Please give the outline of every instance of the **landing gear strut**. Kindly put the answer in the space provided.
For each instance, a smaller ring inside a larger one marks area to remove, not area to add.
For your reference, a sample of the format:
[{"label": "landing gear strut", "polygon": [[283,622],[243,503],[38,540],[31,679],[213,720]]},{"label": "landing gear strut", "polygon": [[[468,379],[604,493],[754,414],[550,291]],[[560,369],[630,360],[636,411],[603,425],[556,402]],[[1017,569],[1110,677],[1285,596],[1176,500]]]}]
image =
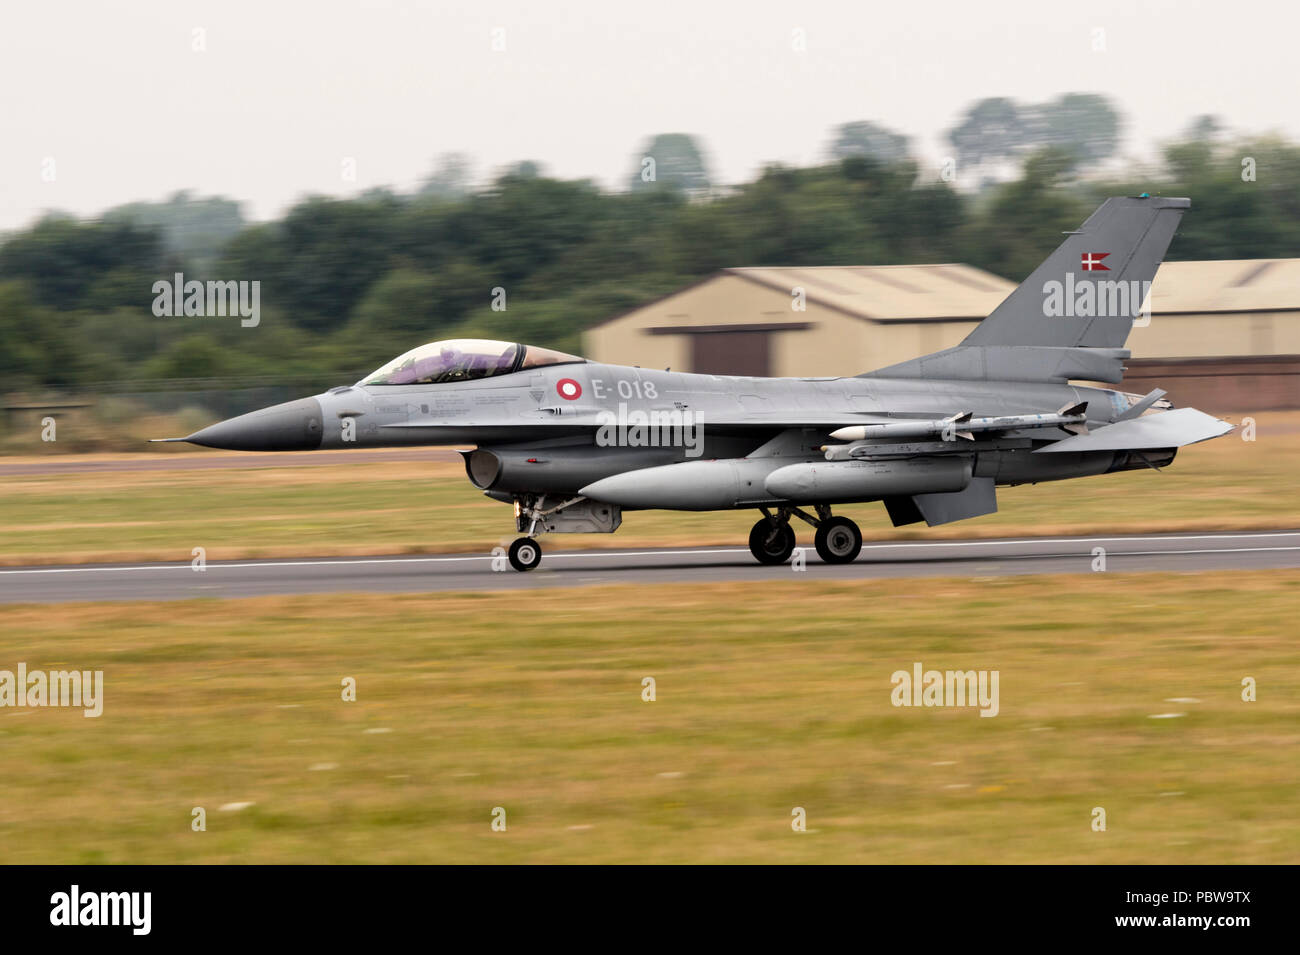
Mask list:
[{"label": "landing gear strut", "polygon": [[541,533],[613,533],[621,522],[621,509],[616,506],[600,504],[579,496],[555,499],[558,503],[548,504],[548,494],[521,494],[514,497],[516,531],[524,535],[513,542],[508,551],[509,562],[516,571],[527,571],[537,567],[541,559],[542,549],[535,537]]},{"label": "landing gear strut", "polygon": [[534,569],[541,562],[542,550],[540,545],[532,536],[545,515],[543,509],[546,498],[544,494],[535,503],[525,507],[521,501],[516,498],[516,523],[519,531],[526,531],[529,536],[517,538],[510,546],[507,554],[510,564],[516,571],[525,572]]}]

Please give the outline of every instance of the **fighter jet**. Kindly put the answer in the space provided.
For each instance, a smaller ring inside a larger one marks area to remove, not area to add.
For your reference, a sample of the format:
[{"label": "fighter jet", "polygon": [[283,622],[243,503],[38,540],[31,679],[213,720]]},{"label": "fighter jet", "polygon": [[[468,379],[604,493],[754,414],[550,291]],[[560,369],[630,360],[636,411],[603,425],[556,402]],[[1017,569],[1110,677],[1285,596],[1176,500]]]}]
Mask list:
[{"label": "fighter jet", "polygon": [[956,347],[853,377],[763,378],[695,374],[598,363],[545,348],[509,342],[459,339],[418,345],[355,383],[220,422],[176,441],[232,450],[273,451],[460,444],[469,482],[491,498],[513,506],[516,533],[508,559],[519,572],[539,566],[542,533],[613,533],[627,511],[658,509],[694,511],[754,509],[761,514],[749,535],[749,549],[761,564],[788,561],[797,544],[792,518],[813,526],[816,552],[827,564],[851,563],[859,554],[863,536],[854,521],[831,513],[836,505],[881,501],[895,526],[922,522],[934,526],[996,512],[996,488],[1167,466],[1180,447],[1226,434],[1233,426],[1192,408],[1174,409],[1160,388],[1142,396],[1100,386],[1122,382],[1130,328],[1143,313],[1152,280],[1190,200],[1144,196],[1109,198]]}]

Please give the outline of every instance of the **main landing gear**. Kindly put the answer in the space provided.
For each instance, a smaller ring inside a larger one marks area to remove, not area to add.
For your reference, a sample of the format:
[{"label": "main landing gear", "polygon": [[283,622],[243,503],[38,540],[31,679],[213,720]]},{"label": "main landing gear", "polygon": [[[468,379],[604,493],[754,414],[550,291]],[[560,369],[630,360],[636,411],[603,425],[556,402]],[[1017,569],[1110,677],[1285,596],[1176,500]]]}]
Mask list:
[{"label": "main landing gear", "polygon": [[760,563],[774,565],[783,563],[789,559],[796,545],[796,536],[788,521],[788,515],[784,523],[769,516],[758,521],[751,530],[749,537],[749,547],[754,556]]},{"label": "main landing gear", "polygon": [[862,544],[862,535],[856,523],[849,519],[841,516],[824,518],[817,527],[815,538],[815,547],[823,562],[831,564],[849,563],[856,559],[860,552]]},{"label": "main landing gear", "polygon": [[751,552],[760,563],[773,565],[783,563],[789,559],[796,545],[795,533],[790,525],[790,516],[796,516],[816,528],[814,543],[818,554],[823,562],[830,564],[850,563],[859,555],[862,544],[861,532],[855,522],[847,518],[832,516],[828,505],[816,505],[816,518],[796,507],[780,507],[775,514],[766,508],[760,508],[765,517],[755,524],[750,533],[749,544]]}]

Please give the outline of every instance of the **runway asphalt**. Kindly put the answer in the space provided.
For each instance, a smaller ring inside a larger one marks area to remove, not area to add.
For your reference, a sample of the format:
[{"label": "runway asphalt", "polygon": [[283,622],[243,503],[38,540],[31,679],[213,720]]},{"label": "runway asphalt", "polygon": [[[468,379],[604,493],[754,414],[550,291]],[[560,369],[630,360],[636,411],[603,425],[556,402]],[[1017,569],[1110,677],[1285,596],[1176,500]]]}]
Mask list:
[{"label": "runway asphalt", "polygon": [[49,475],[109,472],[226,470],[237,469],[262,469],[276,467],[316,467],[330,465],[421,461],[454,463],[462,461],[460,455],[451,448],[420,447],[392,449],[353,449],[338,451],[292,452],[190,452],[125,455],[53,455],[43,458],[0,459],[0,477],[33,477]]},{"label": "runway asphalt", "polygon": [[550,551],[536,570],[520,574],[489,553],[451,555],[253,560],[208,563],[202,572],[187,563],[113,564],[0,568],[0,603],[51,603],[92,600],[165,600],[354,592],[484,591],[608,584],[658,584],[683,582],[811,579],[872,581],[900,577],[939,576],[975,577],[1051,573],[1094,573],[1095,548],[1105,549],[1106,572],[1243,570],[1300,567],[1300,530],[1278,531],[872,543],[865,543],[860,557],[852,565],[823,565],[811,546],[804,548],[804,570],[796,571],[791,564],[774,567],[758,565],[745,547]]}]

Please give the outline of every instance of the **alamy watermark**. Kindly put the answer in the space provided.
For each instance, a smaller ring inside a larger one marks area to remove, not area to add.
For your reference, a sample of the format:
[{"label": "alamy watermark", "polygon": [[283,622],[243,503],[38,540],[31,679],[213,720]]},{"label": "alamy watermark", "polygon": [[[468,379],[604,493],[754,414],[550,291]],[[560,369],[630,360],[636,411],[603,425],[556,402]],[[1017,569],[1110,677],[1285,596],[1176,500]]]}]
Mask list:
[{"label": "alamy watermark", "polygon": [[602,447],[684,447],[685,456],[691,458],[699,457],[703,452],[703,414],[686,409],[675,408],[671,410],[628,410],[627,402],[619,402],[617,412],[602,409],[597,415],[596,445]]},{"label": "alamy watermark", "polygon": [[[1152,282],[1135,280],[1097,280],[1085,278],[1076,278],[1073,272],[1066,272],[1065,281],[1051,280],[1043,284],[1043,315],[1050,318],[1071,317],[1087,318],[1098,317],[1129,317],[1138,328],[1148,326],[1151,320],[1150,291]],[[1110,270],[1100,262],[1108,253],[1090,253],[1083,257],[1088,270]],[[1089,260],[1089,256],[1095,256],[1095,261]]]},{"label": "alamy watermark", "polygon": [[28,670],[26,662],[19,662],[16,671],[0,670],[0,707],[82,707],[85,711],[83,715],[88,718],[100,717],[103,710],[103,671]]},{"label": "alamy watermark", "polygon": [[82,891],[79,885],[71,884],[69,892],[56,892],[50,896],[51,909],[49,920],[52,926],[129,926],[135,936],[148,935],[151,930],[151,907],[152,895],[150,891],[108,892]]},{"label": "alamy watermark", "polygon": [[891,702],[895,707],[916,706],[971,706],[980,708],[980,717],[995,717],[999,711],[999,692],[1000,670],[954,671],[924,670],[921,662],[914,662],[912,671],[898,670],[891,675]]},{"label": "alamy watermark", "polygon": [[172,280],[163,279],[153,283],[152,290],[155,296],[152,307],[155,317],[213,317],[240,316],[242,327],[256,327],[260,322],[260,281],[211,281],[185,280],[183,273],[177,272]]}]

